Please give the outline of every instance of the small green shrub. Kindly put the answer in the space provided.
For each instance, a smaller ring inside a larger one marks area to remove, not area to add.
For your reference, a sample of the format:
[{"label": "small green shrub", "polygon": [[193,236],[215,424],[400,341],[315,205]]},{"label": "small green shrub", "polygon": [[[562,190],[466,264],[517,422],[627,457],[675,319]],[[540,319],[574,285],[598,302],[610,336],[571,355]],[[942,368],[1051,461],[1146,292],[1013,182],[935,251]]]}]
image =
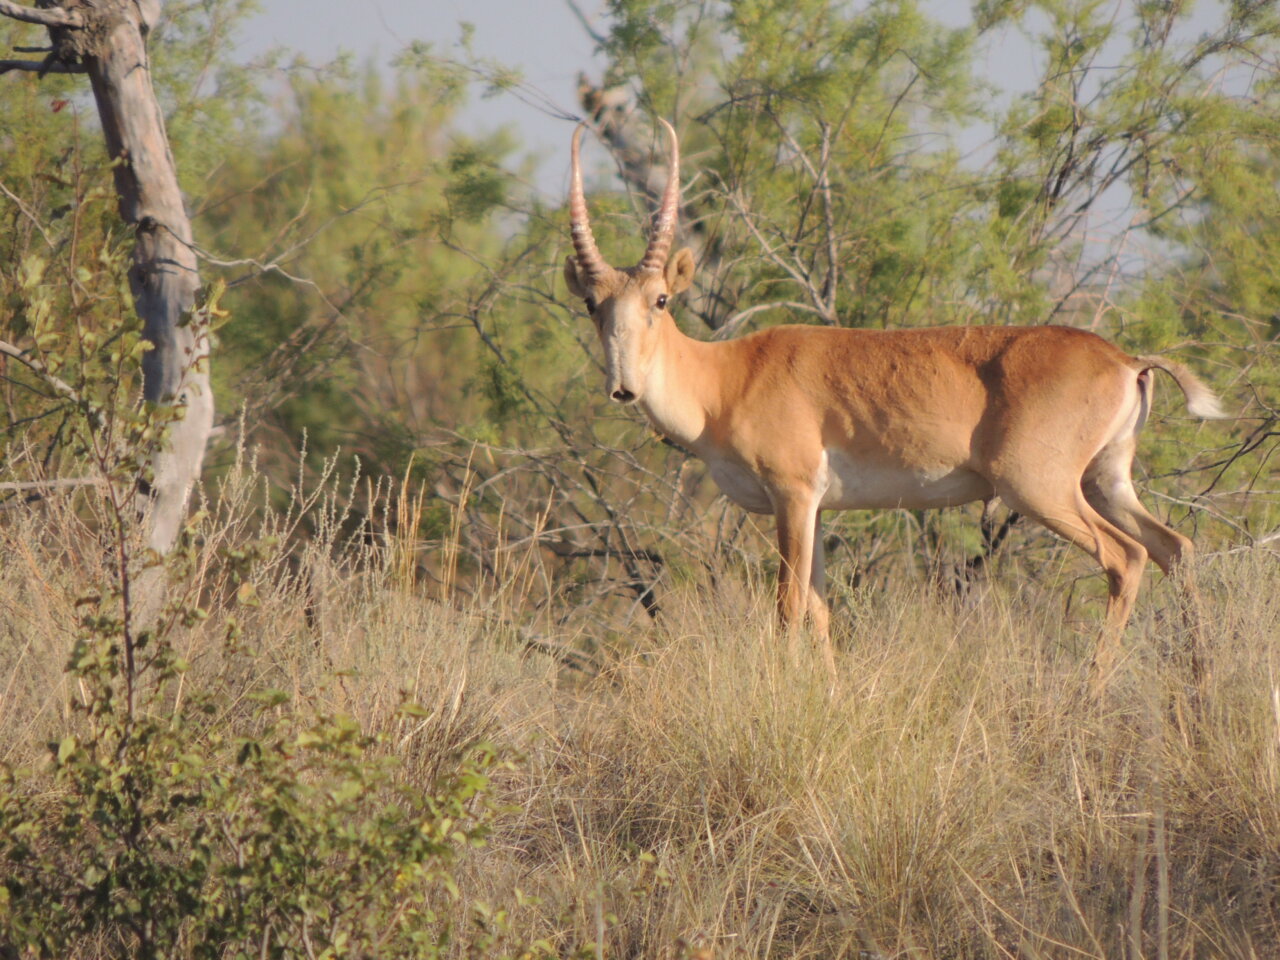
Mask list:
[{"label": "small green shrub", "polygon": [[[482,844],[495,810],[487,799],[490,772],[499,761],[490,746],[476,747],[428,793],[419,793],[398,777],[398,762],[345,714],[308,716],[278,690],[255,693],[256,706],[233,724],[214,697],[177,691],[187,669],[165,632],[142,631],[130,638],[127,592],[85,596],[81,630],[67,668],[79,685],[75,731],[50,744],[47,769],[4,769],[0,776],[0,949],[21,956],[248,957],[437,956],[454,938],[449,907],[459,896],[450,871],[463,851]],[[498,949],[504,932],[491,921],[465,933],[486,949]],[[172,608],[159,621],[170,626],[202,617],[198,607]]]}]

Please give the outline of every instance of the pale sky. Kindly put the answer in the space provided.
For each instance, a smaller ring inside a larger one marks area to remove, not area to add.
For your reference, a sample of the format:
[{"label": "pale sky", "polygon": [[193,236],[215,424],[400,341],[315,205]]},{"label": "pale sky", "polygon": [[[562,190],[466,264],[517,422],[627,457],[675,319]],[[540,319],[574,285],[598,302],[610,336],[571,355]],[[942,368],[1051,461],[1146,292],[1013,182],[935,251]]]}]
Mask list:
[{"label": "pale sky", "polygon": [[[355,55],[360,62],[373,56],[390,59],[413,40],[429,41],[440,54],[456,53],[463,21],[474,24],[473,53],[522,71],[525,81],[565,112],[578,113],[575,94],[577,74],[582,70],[598,83],[606,62],[593,54],[594,42],[563,0],[363,0],[355,5],[347,0],[262,0],[263,11],[243,30],[239,53],[246,60],[276,45],[299,51],[315,64],[330,61],[342,50]],[[566,156],[572,123],[551,116],[509,94],[481,100],[478,90],[470,99],[458,123],[465,132],[479,132],[510,124],[517,130],[523,147],[543,159],[537,184],[544,190],[560,190],[567,181],[567,161],[556,164],[555,157]],[[605,5],[603,0],[580,0],[579,9],[599,23]]]},{"label": "pale sky", "polygon": [[[520,70],[528,86],[565,113],[577,114],[576,79],[580,70],[599,83],[606,61],[594,51],[594,42],[564,0],[365,0],[262,0],[263,11],[243,29],[239,52],[245,61],[274,46],[297,50],[314,63],[325,63],[344,50],[361,61],[376,57],[390,59],[413,40],[428,41],[441,54],[457,53],[462,21],[474,24],[473,54]],[[567,146],[573,125],[509,94],[482,100],[476,91],[459,117],[458,125],[463,132],[478,133],[508,124],[515,128],[523,149],[541,159],[535,185],[541,190],[558,197],[567,183]],[[1043,52],[1020,29],[1008,28],[984,39],[973,69],[996,85],[1005,101],[1034,85]],[[951,26],[963,26],[971,21],[970,0],[925,0],[928,14]],[[961,148],[982,163],[991,147],[991,130],[967,130],[960,140]],[[1194,36],[1220,16],[1221,0],[1196,4],[1191,24],[1184,28]],[[601,33],[605,32],[606,0],[577,0],[579,8]],[[1116,12],[1128,9],[1129,0],[1113,0]],[[1038,22],[1034,12],[1028,25]]]},{"label": "pale sky", "polygon": [[[263,0],[263,10],[244,31],[239,53],[246,60],[274,46],[298,50],[314,63],[325,63],[344,50],[360,60],[376,56],[391,58],[413,40],[427,40],[443,55],[456,51],[463,21],[474,24],[474,54],[520,69],[527,83],[566,113],[577,113],[575,90],[578,71],[584,71],[598,83],[606,61],[594,52],[594,43],[565,0],[364,0],[356,5],[347,0]],[[573,125],[506,94],[485,101],[473,95],[460,118],[461,130],[478,133],[508,123],[517,130],[523,147],[543,160],[536,182],[542,190],[554,192],[564,188],[567,166],[562,160]],[[1024,87],[1035,75],[1036,51],[1020,37],[1012,36],[990,43],[975,67],[1006,90]],[[927,0],[929,13],[954,27],[970,22],[969,0]],[[600,32],[605,32],[606,0],[578,0],[578,6]],[[987,138],[979,132],[966,149]]]}]

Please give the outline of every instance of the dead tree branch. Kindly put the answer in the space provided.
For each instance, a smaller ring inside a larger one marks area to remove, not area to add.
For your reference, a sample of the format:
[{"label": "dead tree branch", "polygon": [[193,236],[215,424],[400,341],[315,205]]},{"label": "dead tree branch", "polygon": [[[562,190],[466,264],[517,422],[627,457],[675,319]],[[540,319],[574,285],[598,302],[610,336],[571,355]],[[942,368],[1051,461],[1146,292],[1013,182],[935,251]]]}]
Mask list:
[{"label": "dead tree branch", "polygon": [[11,71],[26,72],[35,72],[42,76],[50,73],[67,74],[83,74],[87,72],[84,66],[80,64],[59,62],[51,55],[42,61],[12,60],[0,60],[0,75]]},{"label": "dead tree branch", "polygon": [[26,7],[11,0],[0,0],[0,15],[22,22],[40,25],[51,28],[82,28],[85,24],[84,19],[77,10],[69,10],[58,6],[39,8]]}]

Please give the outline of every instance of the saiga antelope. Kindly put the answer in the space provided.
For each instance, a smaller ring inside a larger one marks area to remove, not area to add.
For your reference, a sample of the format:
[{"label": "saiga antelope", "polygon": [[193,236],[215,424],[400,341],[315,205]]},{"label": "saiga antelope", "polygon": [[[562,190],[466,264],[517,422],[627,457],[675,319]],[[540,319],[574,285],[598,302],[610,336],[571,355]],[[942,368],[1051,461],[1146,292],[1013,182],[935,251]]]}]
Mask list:
[{"label": "saiga antelope", "polygon": [[1104,625],[1091,668],[1095,690],[1105,682],[1149,557],[1191,591],[1192,542],[1151,515],[1138,500],[1130,476],[1138,432],[1151,410],[1153,370],[1164,370],[1177,382],[1194,417],[1222,417],[1216,396],[1182,365],[1159,357],[1132,357],[1093,333],[1061,326],[974,326],[882,331],[790,325],[720,342],[697,341],[680,332],[670,313],[670,300],[691,286],[695,259],[687,247],[670,257],[679,203],[679,150],[675,131],[663,120],[671,143],[668,179],[645,254],[636,266],[619,270],[602,259],[589,225],[579,155],[582,124],[572,136],[570,206],[573,253],[563,272],[570,292],[584,300],[604,349],[607,394],[619,404],[637,404],[657,431],[700,457],[724,494],[749,511],[775,515],[780,559],[778,615],[793,631],[807,613],[833,670],[825,597],[821,512],[828,509],[936,508],[996,498],[1094,556],[1107,576],[1109,592]]}]

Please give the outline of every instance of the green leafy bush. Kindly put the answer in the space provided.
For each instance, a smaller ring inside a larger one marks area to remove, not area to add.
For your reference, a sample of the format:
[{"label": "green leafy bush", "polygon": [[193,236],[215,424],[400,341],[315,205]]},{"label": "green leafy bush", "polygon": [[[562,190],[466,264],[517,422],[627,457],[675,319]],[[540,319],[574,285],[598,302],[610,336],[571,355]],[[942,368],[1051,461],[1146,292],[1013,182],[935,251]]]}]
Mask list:
[{"label": "green leafy bush", "polygon": [[[182,690],[188,668],[163,630],[131,633],[128,589],[83,597],[80,630],[67,668],[79,686],[72,730],[51,744],[45,769],[4,769],[0,783],[0,946],[21,956],[124,955],[143,957],[437,956],[454,936],[446,907],[459,896],[450,869],[468,848],[481,845],[495,810],[487,799],[488,774],[499,761],[492,747],[477,746],[425,794],[398,777],[398,763],[348,715],[308,715],[279,690],[253,693],[254,709],[228,712],[212,696]],[[170,627],[200,620],[202,609],[172,604],[159,622]]]}]

